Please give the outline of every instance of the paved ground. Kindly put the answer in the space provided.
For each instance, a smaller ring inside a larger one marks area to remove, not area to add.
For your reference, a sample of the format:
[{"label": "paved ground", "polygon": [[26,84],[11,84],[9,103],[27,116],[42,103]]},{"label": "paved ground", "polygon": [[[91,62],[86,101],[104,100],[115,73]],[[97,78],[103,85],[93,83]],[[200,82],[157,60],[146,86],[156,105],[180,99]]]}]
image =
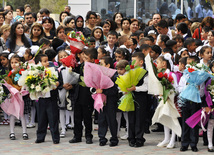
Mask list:
[{"label": "paved ground", "polygon": [[[199,152],[194,153],[190,150],[183,152],[179,152],[180,143],[176,143],[177,147],[173,149],[159,148],[155,145],[163,139],[163,133],[153,133],[145,135],[146,141],[145,146],[140,148],[132,148],[128,146],[128,142],[125,140],[120,140],[119,145],[115,147],[110,147],[107,145],[103,147],[99,146],[97,131],[94,131],[93,134],[94,135],[93,144],[86,144],[84,138],[82,143],[71,144],[67,142],[73,137],[73,130],[68,130],[65,138],[61,138],[60,144],[53,144],[51,138],[50,131],[48,131],[45,142],[40,144],[35,144],[34,142],[36,139],[36,128],[28,129],[29,140],[22,140],[22,131],[21,127],[17,126],[15,127],[15,131],[17,140],[11,141],[9,138],[9,126],[4,125],[0,125],[0,155],[5,155],[10,154],[21,155],[25,154],[30,155],[53,155],[51,154],[62,155],[80,154],[84,154],[91,155],[89,154],[97,155],[108,154],[112,155],[133,154],[162,154],[166,155],[185,154],[208,154],[206,146],[202,146],[202,139],[201,137],[198,146]],[[123,128],[120,134],[124,136],[125,132]],[[109,138],[109,133],[106,137]]]}]

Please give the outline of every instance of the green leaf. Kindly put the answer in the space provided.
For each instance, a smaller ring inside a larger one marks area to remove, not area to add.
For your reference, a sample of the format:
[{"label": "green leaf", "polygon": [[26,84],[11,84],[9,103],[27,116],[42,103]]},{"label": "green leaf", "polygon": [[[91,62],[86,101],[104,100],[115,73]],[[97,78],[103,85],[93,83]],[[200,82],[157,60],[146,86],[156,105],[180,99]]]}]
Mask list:
[{"label": "green leaf", "polygon": [[164,104],[165,104],[168,98],[170,91],[170,89],[166,89],[165,85],[164,87],[163,85],[163,96]]},{"label": "green leaf", "polygon": [[126,71],[129,71],[130,70],[130,66],[128,64],[125,68]]},{"label": "green leaf", "polygon": [[133,60],[131,64],[132,65],[134,65],[136,61],[137,60]]}]

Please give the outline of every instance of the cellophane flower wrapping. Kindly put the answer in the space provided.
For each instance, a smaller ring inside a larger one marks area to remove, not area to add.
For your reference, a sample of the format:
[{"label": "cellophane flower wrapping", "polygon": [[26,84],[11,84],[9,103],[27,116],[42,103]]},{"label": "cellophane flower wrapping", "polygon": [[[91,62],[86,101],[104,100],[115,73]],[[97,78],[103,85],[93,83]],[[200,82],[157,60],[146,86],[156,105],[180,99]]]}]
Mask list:
[{"label": "cellophane flower wrapping", "polygon": [[74,54],[80,53],[85,46],[86,42],[86,40],[83,34],[80,32],[70,31],[72,32],[70,32],[67,34],[69,39],[71,52]]},{"label": "cellophane flower wrapping", "polygon": [[127,88],[131,88],[132,86],[136,86],[141,79],[147,72],[145,69],[141,68],[135,68],[137,69],[132,69],[130,70],[124,75],[118,77],[115,83],[116,83],[122,92],[126,94],[121,97],[120,100],[121,101],[119,107],[117,108],[123,111],[134,111],[135,109],[134,105],[134,101],[132,93],[127,91]]},{"label": "cellophane flower wrapping", "polygon": [[200,94],[199,87],[202,83],[206,81],[208,77],[214,78],[212,77],[214,76],[204,70],[191,70],[191,73],[189,68],[184,71],[184,74],[188,74],[189,75],[189,79],[187,81],[188,84],[186,88],[181,92],[180,97],[186,100],[187,100],[197,103],[201,103],[201,99]]},{"label": "cellophane flower wrapping", "polygon": [[72,54],[67,57],[59,60],[67,67],[70,67],[75,68],[76,64],[76,58],[74,54]]},{"label": "cellophane flower wrapping", "polygon": [[29,69],[26,70],[22,72],[22,76],[20,78],[18,82],[19,85],[23,87],[21,88],[29,91],[30,95],[30,97],[32,100],[36,100],[40,97],[50,97],[50,91],[56,88],[56,83],[58,80],[58,74],[54,67],[52,67],[46,68],[39,63],[40,64],[34,65],[36,64],[30,64]]},{"label": "cellophane flower wrapping", "polygon": [[[84,81],[87,87],[91,87],[97,89],[108,89],[114,86],[114,84],[112,80],[111,81],[111,77],[115,74],[116,70],[114,69],[107,68],[99,65],[87,62],[86,61],[84,68]],[[106,96],[103,94],[93,94],[92,97],[94,100],[94,108],[99,112],[101,111],[99,110],[103,108],[103,105],[106,101]]]}]

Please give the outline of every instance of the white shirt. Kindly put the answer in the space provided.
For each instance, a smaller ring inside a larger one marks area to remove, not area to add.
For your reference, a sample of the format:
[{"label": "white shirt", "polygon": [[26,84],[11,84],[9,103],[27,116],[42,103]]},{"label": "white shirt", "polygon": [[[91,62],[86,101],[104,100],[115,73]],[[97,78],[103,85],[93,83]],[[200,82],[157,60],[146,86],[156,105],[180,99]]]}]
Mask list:
[{"label": "white shirt", "polygon": [[[166,35],[168,36],[171,41],[172,39],[172,33],[169,27],[168,30],[168,31]],[[159,34],[156,41],[156,45],[158,45],[158,40],[159,42],[160,36],[162,34]]]},{"label": "white shirt", "polygon": [[200,6],[200,2],[195,8],[195,13],[198,13],[198,18],[203,18],[203,10],[201,4]]}]

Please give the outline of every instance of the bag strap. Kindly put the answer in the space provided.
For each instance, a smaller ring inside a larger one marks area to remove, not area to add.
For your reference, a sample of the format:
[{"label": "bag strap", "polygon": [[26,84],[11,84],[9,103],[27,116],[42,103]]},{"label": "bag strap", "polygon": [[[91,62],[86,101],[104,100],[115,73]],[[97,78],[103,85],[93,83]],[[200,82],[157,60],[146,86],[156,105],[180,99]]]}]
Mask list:
[{"label": "bag strap", "polygon": [[199,29],[198,27],[199,39],[201,39],[200,27]]}]

